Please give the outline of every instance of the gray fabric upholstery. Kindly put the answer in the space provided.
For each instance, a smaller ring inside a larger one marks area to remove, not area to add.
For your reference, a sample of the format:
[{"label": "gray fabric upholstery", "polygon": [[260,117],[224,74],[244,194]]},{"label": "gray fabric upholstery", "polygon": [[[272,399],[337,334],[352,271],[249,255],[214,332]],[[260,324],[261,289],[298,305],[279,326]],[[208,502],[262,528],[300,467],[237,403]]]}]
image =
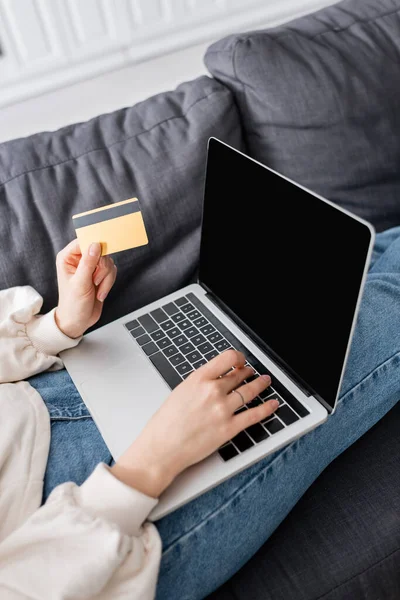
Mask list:
[{"label": "gray fabric upholstery", "polygon": [[205,62],[210,72],[233,91],[241,114],[248,152],[255,158],[355,213],[371,221],[379,231],[400,224],[400,122],[399,99],[400,77],[400,0],[347,0],[273,29],[232,35],[213,44],[206,53]]},{"label": "gray fabric upholstery", "polygon": [[278,529],[251,560],[221,588],[209,596],[208,600],[398,600],[400,596],[400,474],[399,464],[400,444],[400,402],[375,426],[334,461],[327,468],[301,499]]},{"label": "gray fabric upholstery", "polygon": [[241,129],[237,111],[229,90],[213,79],[205,76],[181,85],[176,90],[155,96],[135,106],[104,115],[85,123],[73,125],[51,133],[44,133],[0,144],[0,288],[31,284],[45,297],[45,311],[55,305],[57,298],[55,263],[55,254],[75,236],[71,216],[76,213],[135,196],[139,198],[149,238],[147,246],[113,255],[120,272],[106,305],[101,324],[118,317],[190,281],[197,267],[204,173],[208,137],[215,136],[238,148],[242,148]]}]

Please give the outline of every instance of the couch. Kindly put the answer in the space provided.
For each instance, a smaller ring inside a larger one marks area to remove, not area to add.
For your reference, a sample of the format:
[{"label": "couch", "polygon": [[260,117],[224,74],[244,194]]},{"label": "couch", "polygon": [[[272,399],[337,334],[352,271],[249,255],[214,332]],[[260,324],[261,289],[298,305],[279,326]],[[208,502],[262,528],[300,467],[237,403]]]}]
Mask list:
[{"label": "couch", "polygon": [[[114,256],[120,274],[107,302],[99,326],[195,280],[199,248],[199,235],[207,141],[213,135],[372,222],[377,231],[400,224],[400,0],[348,0],[274,29],[231,35],[210,46],[204,60],[210,73],[132,106],[51,132],[45,132],[0,144],[0,288],[31,284],[43,295],[45,311],[57,303],[55,254],[74,237],[71,215],[134,196],[139,197],[151,244]],[[331,600],[352,599],[395,600],[400,598],[400,408],[399,404],[323,472],[264,546],[234,577],[209,596],[209,600]]]}]

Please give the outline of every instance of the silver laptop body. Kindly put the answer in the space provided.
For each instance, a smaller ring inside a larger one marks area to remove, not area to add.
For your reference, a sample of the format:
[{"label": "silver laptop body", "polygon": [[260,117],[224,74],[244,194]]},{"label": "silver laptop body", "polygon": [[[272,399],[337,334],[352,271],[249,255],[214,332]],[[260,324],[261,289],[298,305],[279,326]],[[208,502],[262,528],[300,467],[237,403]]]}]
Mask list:
[{"label": "silver laptop body", "polygon": [[[334,209],[333,214],[345,215],[347,224],[359,232],[362,251],[352,267],[358,278],[348,306],[343,308],[348,324],[342,335],[337,369],[332,379],[335,389],[329,402],[306,383],[301,375],[297,380],[295,371],[262,339],[232,310],[227,301],[216,296],[201,279],[201,267],[199,281],[162,298],[86,335],[77,347],[60,353],[65,365],[115,460],[125,451],[171,392],[171,386],[162,375],[158,361],[163,365],[171,360],[158,345],[162,337],[168,339],[168,330],[163,329],[167,319],[155,321],[158,329],[144,330],[143,335],[150,336],[154,353],[148,355],[137,334],[150,313],[159,316],[167,305],[171,314],[166,315],[177,329],[190,313],[197,317],[186,324],[187,328],[204,317],[208,322],[221,324],[222,336],[226,347],[246,348],[251,358],[250,363],[265,368],[279,388],[271,397],[279,396],[283,406],[282,417],[274,415],[272,424],[267,422],[260,426],[266,431],[266,438],[256,442],[249,433],[236,442],[232,442],[206,459],[182,473],[164,493],[150,516],[150,520],[157,520],[252,464],[308,432],[323,422],[334,412],[353,333],[372,250],[374,231],[371,225],[218,140],[210,138],[208,149],[205,207],[203,218],[202,246],[208,242],[204,240],[207,219],[212,223],[207,197],[217,185],[223,188],[224,178],[233,165],[227,165],[224,172],[221,161],[230,160],[239,161],[235,169],[250,169],[246,176],[256,168],[257,177],[272,177],[277,186],[284,182],[294,194],[304,195]],[[190,362],[189,358],[172,368],[181,367],[181,379],[189,374],[200,361]],[[293,287],[293,295],[307,294],[310,299],[319,292],[317,286],[313,289],[303,290]],[[209,348],[211,343],[205,335],[208,352],[203,354],[197,349],[205,345],[195,346],[195,352],[210,356]],[[266,265],[274,258],[267,251],[261,262]],[[190,304],[193,308],[192,313],[183,312],[179,322],[177,315]],[[274,312],[268,314],[268,301],[266,301],[267,318],[273,324]],[[316,350],[305,342],[304,352]],[[209,239],[215,233],[208,228],[205,236]],[[338,243],[344,239],[338,230]],[[183,372],[183,363],[191,365]],[[175,382],[179,381],[179,372],[175,373]],[[315,227],[323,227],[325,223],[316,223]],[[221,180],[215,178],[221,170]],[[189,352],[184,358],[194,356]],[[247,248],[241,248],[245,256]],[[177,312],[170,311],[172,305]]]}]

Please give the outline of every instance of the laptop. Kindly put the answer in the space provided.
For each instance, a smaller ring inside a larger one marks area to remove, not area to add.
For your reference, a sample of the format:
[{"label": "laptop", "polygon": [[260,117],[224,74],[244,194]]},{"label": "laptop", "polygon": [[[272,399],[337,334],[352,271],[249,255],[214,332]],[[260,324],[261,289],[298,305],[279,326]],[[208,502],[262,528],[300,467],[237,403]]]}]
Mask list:
[{"label": "laptop", "polygon": [[375,233],[370,224],[216,138],[208,140],[199,262],[197,281],[87,334],[78,346],[61,353],[64,364],[87,406],[115,461],[126,450],[174,388],[195,370],[231,346],[243,352],[256,374],[271,374],[272,385],[251,403],[250,408],[275,397],[281,405],[272,417],[241,433],[204,460],[183,472],[162,495],[149,517],[155,521],[323,423],[335,410],[371,255]]}]

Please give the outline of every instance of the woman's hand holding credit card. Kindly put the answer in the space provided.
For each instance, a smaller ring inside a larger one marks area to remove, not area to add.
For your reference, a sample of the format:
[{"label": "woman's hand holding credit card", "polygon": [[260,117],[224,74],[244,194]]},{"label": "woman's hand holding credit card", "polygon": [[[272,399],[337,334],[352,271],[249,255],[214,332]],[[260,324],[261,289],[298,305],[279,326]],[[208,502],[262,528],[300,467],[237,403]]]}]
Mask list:
[{"label": "woman's hand holding credit card", "polygon": [[73,216],[73,222],[82,254],[84,254],[92,242],[100,242],[102,256],[145,245],[149,242],[137,197],[122,201],[84,212]]}]

